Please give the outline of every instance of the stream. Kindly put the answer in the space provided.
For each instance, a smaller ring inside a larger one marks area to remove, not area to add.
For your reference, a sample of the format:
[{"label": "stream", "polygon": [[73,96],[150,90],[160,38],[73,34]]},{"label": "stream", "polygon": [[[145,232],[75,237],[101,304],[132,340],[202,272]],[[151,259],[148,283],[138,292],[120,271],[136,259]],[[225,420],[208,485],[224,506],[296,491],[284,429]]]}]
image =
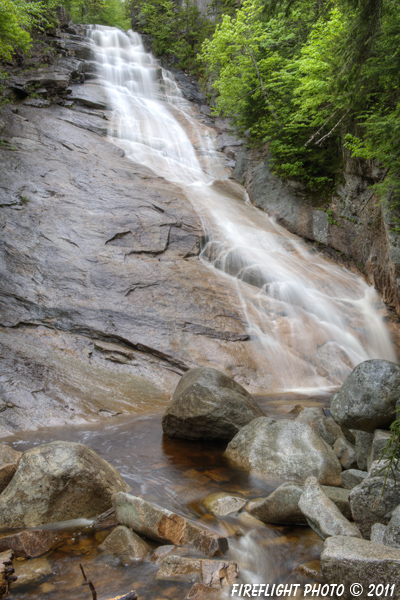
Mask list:
[{"label": "stream", "polygon": [[[235,182],[222,154],[214,149],[215,131],[201,120],[199,110],[184,99],[172,76],[145,50],[138,34],[97,26],[89,30],[100,85],[106,87],[114,112],[108,135],[129,159],[152,169],[157,175],[178,185],[201,216],[205,235],[200,259],[224,278],[234,279],[237,298],[247,322],[254,353],[258,360],[260,387],[267,391],[258,401],[268,416],[294,418],[287,414],[295,405],[328,407],[331,395],[358,363],[373,358],[396,360],[390,337],[383,322],[384,308],[375,290],[354,274],[332,263],[250,204],[244,189]],[[217,519],[205,510],[200,501],[209,494],[219,491],[240,493],[249,499],[267,495],[273,488],[266,483],[232,467],[222,455],[226,445],[168,440],[162,434],[160,413],[132,418],[116,417],[101,427],[94,425],[27,432],[7,440],[19,451],[55,440],[79,441],[88,445],[119,470],[134,494],[184,515],[230,537],[228,558],[239,562],[241,582],[266,583],[315,581],[312,577],[297,571],[298,566],[319,559],[323,541],[308,528],[266,525],[240,514]],[[66,529],[64,542],[47,556],[53,573],[38,583],[11,593],[12,598],[36,600],[46,598],[89,600],[90,592],[82,583],[79,562],[84,565],[87,575],[94,583],[100,600],[135,590],[141,600],[182,600],[192,585],[188,582],[158,581],[155,576],[159,566],[150,561],[122,567],[118,561],[98,553],[97,547],[109,532],[95,530],[89,521],[82,530],[82,524],[70,524],[78,533]]]}]

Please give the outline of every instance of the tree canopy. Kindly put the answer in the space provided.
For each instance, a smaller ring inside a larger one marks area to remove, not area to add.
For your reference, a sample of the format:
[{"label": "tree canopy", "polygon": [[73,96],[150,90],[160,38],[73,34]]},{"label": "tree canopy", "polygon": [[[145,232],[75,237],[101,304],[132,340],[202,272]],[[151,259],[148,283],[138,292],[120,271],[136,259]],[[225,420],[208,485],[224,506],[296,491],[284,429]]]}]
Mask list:
[{"label": "tree canopy", "polygon": [[310,189],[320,193],[331,190],[343,165],[343,145],[356,156],[376,160],[383,170],[382,186],[396,186],[399,170],[399,103],[400,5],[398,0],[245,0],[235,16],[224,16],[213,37],[203,43],[201,57],[212,75],[216,92],[216,112],[232,117],[239,131],[248,134],[253,143],[269,143],[276,173],[284,177],[300,180]]}]

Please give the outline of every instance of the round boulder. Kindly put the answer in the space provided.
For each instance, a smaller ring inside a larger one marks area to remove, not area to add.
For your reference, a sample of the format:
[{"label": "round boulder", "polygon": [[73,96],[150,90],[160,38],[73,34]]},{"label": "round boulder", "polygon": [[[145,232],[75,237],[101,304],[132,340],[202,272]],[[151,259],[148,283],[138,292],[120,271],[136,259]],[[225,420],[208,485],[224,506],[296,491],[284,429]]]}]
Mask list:
[{"label": "round boulder", "polygon": [[224,455],[238,466],[246,469],[255,475],[265,480],[282,479],[303,482],[310,476],[314,476],[321,484],[337,486],[341,485],[341,464],[330,446],[307,425],[296,421],[282,420],[277,422],[265,417],[261,417],[254,420],[240,431],[229,444]]},{"label": "round boulder", "polygon": [[230,377],[213,368],[203,367],[189,370],[180,380],[169,405],[162,419],[162,427],[165,434],[172,438],[177,438],[193,440],[204,439],[232,439],[240,429],[256,418],[263,414],[249,393],[239,384]]},{"label": "round boulder", "polygon": [[34,527],[49,523],[79,518],[91,518],[112,507],[112,495],[119,491],[127,491],[129,487],[115,468],[99,456],[90,448],[80,443],[75,443],[59,441],[33,448],[24,453],[12,481],[0,496],[0,527]]},{"label": "round boulder", "polygon": [[342,386],[332,398],[330,410],[333,418],[339,425],[367,432],[372,432],[376,429],[388,428],[395,418],[396,403],[400,395],[400,366],[389,361],[376,359],[360,363],[347,378]]}]

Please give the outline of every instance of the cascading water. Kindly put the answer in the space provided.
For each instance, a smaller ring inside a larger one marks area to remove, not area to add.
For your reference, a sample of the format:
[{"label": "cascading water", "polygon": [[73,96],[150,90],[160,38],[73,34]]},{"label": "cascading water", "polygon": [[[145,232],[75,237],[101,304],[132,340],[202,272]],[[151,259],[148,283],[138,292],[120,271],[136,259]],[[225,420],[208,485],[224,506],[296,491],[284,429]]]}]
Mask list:
[{"label": "cascading water", "polygon": [[158,175],[178,184],[202,217],[208,240],[202,252],[202,258],[221,271],[221,276],[235,278],[238,293],[253,341],[253,350],[258,357],[260,378],[266,388],[278,390],[325,389],[338,386],[358,363],[371,358],[395,359],[390,339],[378,311],[379,300],[375,291],[360,278],[316,254],[303,242],[276,224],[274,220],[250,205],[242,187],[229,181],[222,157],[214,150],[209,129],[201,123],[193,107],[184,99],[171,75],[159,65],[152,55],[145,52],[139,35],[131,31],[125,34],[117,29],[97,26],[89,31],[100,81],[106,88],[114,111],[110,135],[133,161],[146,165]]}]

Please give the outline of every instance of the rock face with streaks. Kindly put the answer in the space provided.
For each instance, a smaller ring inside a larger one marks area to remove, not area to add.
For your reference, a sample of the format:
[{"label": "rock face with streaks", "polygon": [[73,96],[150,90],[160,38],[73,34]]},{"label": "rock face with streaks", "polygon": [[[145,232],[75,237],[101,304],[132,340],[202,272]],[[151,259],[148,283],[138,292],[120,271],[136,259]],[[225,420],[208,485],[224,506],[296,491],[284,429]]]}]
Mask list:
[{"label": "rock face with streaks", "polygon": [[16,473],[7,488],[0,496],[0,526],[5,527],[34,527],[39,525],[78,518],[88,518],[98,515],[111,507],[113,494],[119,491],[126,491],[129,487],[115,468],[99,456],[90,448],[80,443],[64,442],[52,442],[45,445],[32,448],[23,454]]},{"label": "rock face with streaks", "polygon": [[[201,220],[181,190],[131,161],[106,136],[110,118],[108,99],[91,72],[89,82],[84,83],[86,67],[82,60],[91,54],[82,39],[65,35],[59,42],[63,54],[55,65],[15,78],[13,85],[23,99],[32,85],[43,85],[43,98],[5,105],[0,116],[2,178],[0,182],[0,219],[3,236],[0,245],[0,347],[1,353],[0,396],[6,404],[0,415],[0,434],[17,430],[76,423],[122,413],[139,413],[145,406],[160,410],[182,375],[192,367],[215,365],[252,390],[261,389],[256,362],[247,349],[249,344],[243,312],[231,299],[236,297],[235,286],[198,259],[203,230]],[[52,69],[59,76],[51,78]]]},{"label": "rock face with streaks", "polygon": [[240,429],[254,419],[263,414],[248,392],[240,385],[231,378],[216,369],[203,367],[203,368],[192,369],[182,377],[178,385],[162,419],[162,427],[165,434],[172,438],[195,439],[232,439]]}]

